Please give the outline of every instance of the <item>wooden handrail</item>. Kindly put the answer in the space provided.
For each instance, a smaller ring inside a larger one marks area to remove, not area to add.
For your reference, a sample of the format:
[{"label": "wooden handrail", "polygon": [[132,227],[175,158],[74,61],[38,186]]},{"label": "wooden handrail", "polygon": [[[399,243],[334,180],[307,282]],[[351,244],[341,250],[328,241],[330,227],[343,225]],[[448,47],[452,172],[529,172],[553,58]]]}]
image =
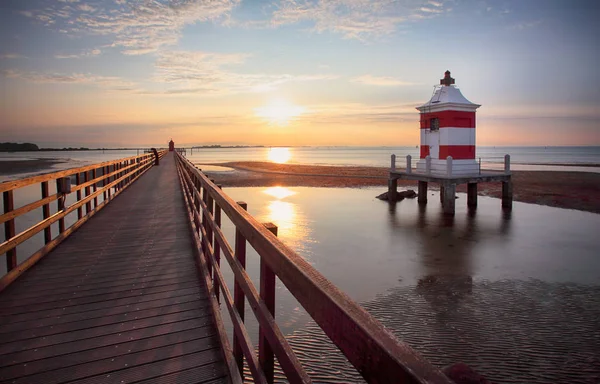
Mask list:
[{"label": "wooden handrail", "polygon": [[[7,268],[7,273],[0,278],[0,292],[4,289],[25,271],[53,249],[70,234],[100,210],[129,185],[154,165],[155,157],[153,153],[136,156],[105,162],[27,178],[0,183],[0,190],[4,195],[4,212],[0,217],[0,224],[4,223],[5,231],[5,241],[0,244],[0,255],[6,254]],[[57,181],[65,177],[74,176],[81,182],[71,188],[71,193],[75,193],[78,201],[65,208],[63,198],[67,195],[60,193],[49,195],[49,181]],[[42,231],[44,231],[44,246],[17,266],[16,247]],[[35,201],[18,208],[14,209],[12,201],[19,188],[25,187],[40,182],[41,199]],[[14,226],[15,219],[41,207],[43,219],[20,233],[15,235]],[[64,218],[76,210],[78,211],[77,220],[70,227],[65,228]],[[51,224],[59,222],[59,235],[52,239]],[[50,204],[53,200],[58,202],[57,212],[50,215]],[[166,151],[160,151],[159,157],[165,156]],[[98,176],[97,169],[102,169],[102,175]],[[83,182],[81,177],[83,172]]]},{"label": "wooden handrail", "polygon": [[[283,283],[315,321],[346,356],[361,375],[370,383],[452,383],[443,373],[406,344],[398,340],[374,318],[348,296],[336,287],[305,260],[284,244],[272,233],[222,191],[186,159],[177,153],[178,164],[183,185],[187,185],[191,197],[200,202],[198,207],[193,203],[188,206],[189,210],[201,211],[190,216],[192,224],[199,221],[199,216],[206,217],[222,253],[231,265],[235,278],[242,288],[261,326],[268,332],[265,336],[274,350],[285,348],[287,343],[272,336],[278,330],[266,304],[260,297],[244,269],[235,256],[219,227],[215,223],[211,213],[201,197],[200,188],[210,196],[220,211],[224,212],[236,228],[256,251],[262,260]],[[201,253],[202,265],[217,267],[212,248],[205,237],[205,230],[198,229],[202,236]],[[224,283],[217,272],[214,282],[224,291]],[[287,376],[287,372],[279,355],[278,359]],[[310,380],[302,375],[298,382]],[[290,382],[296,382],[288,377]]]}]

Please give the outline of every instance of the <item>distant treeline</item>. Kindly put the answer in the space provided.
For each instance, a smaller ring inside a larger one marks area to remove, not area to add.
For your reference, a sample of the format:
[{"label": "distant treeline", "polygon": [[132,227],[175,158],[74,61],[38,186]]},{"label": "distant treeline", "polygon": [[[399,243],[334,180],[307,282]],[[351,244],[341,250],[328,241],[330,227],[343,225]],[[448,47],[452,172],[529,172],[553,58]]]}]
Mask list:
[{"label": "distant treeline", "polygon": [[84,151],[91,149],[83,147],[75,148],[71,147],[65,148],[39,148],[36,144],[30,143],[16,143],[4,142],[0,144],[0,152],[11,152],[34,151]]},{"label": "distant treeline", "polygon": [[35,144],[31,143],[17,143],[3,142],[1,143],[0,144],[0,151],[5,152],[30,151],[38,151],[39,147]]}]

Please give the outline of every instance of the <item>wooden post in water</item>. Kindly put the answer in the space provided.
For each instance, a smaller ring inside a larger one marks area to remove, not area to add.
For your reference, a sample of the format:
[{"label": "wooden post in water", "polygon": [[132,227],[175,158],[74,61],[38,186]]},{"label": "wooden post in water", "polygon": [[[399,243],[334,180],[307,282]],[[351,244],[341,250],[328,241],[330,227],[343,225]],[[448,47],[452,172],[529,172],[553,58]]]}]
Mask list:
[{"label": "wooden post in water", "polygon": [[406,173],[408,174],[412,173],[412,159],[411,155],[407,155],[406,158]]},{"label": "wooden post in water", "polygon": [[478,197],[477,192],[478,186],[477,188],[477,183],[468,183],[467,188],[467,203],[468,207],[473,208],[477,207],[478,201],[477,202]]},{"label": "wooden post in water", "polygon": [[[14,203],[13,190],[3,191],[3,206],[5,214],[10,212],[14,210]],[[6,252],[6,262],[7,272],[12,270],[17,266],[16,247]],[[14,219],[7,220],[4,224],[5,234],[5,242],[15,236],[15,224]]]},{"label": "wooden post in water", "polygon": [[[274,273],[261,256],[260,261],[260,297],[264,302],[267,308],[273,317],[275,317],[275,299],[276,277]],[[272,384],[274,381],[274,356],[273,351],[261,326],[259,328],[259,362],[268,383]],[[270,222],[263,224],[267,229],[277,237],[277,226]]]},{"label": "wooden post in water", "polygon": [[[41,189],[42,199],[49,197],[49,186],[48,181],[41,182]],[[44,229],[44,241],[47,245],[52,239],[51,230],[51,226]],[[43,219],[47,219],[50,215],[50,207],[49,203],[43,205],[42,209],[43,215]]]},{"label": "wooden post in water", "polygon": [[[242,233],[236,227],[235,236],[234,255],[240,264],[240,265],[244,270],[246,267],[246,240]],[[244,321],[245,315],[245,299],[243,291],[237,279],[234,279],[234,306],[238,313],[242,322]],[[243,371],[243,351],[240,340],[234,332],[233,339],[233,355],[239,369],[240,375],[243,381],[244,376]],[[242,209],[247,210],[247,204],[242,201],[236,202]]]},{"label": "wooden post in water", "polygon": [[455,215],[455,200],[456,184],[450,183],[444,186],[443,203],[443,211],[445,215]]},{"label": "wooden post in water", "polygon": [[[393,202],[397,201],[397,183],[398,185],[397,179],[390,175],[390,179],[388,181],[388,201]],[[391,167],[390,169],[392,172],[396,170],[396,157],[393,153],[391,156]]]},{"label": "wooden post in water", "polygon": [[427,204],[427,195],[428,183],[425,181],[418,181],[418,203],[421,204]]},{"label": "wooden post in water", "polygon": [[[502,181],[502,208],[512,209],[513,194],[512,181],[510,178],[508,181]],[[505,157],[505,173],[510,175],[510,155],[506,154]]]}]

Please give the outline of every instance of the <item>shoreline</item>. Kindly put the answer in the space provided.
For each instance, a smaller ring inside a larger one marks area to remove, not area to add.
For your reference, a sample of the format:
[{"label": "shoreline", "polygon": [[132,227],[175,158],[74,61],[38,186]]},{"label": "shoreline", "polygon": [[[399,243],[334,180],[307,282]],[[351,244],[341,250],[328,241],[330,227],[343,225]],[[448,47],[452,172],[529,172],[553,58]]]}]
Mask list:
[{"label": "shoreline", "polygon": [[[293,187],[297,186],[339,188],[354,188],[382,186],[386,191],[389,168],[345,166],[324,166],[245,161],[241,162],[213,163],[207,165],[231,168],[234,171],[204,171],[208,176],[224,187],[263,187],[278,186]],[[514,201],[590,212],[600,214],[600,174],[588,172],[548,171],[512,171]],[[501,198],[501,183],[478,183],[478,195]],[[399,189],[417,189],[417,181],[398,180]],[[466,185],[457,186],[457,192],[466,193]],[[439,186],[432,184],[429,189],[439,190]]]},{"label": "shoreline", "polygon": [[[67,162],[66,160],[62,159],[51,158],[47,159],[39,158],[38,159],[24,160],[20,160],[0,161],[0,176],[8,176],[16,174],[37,172],[44,173],[49,173],[53,172],[52,166]],[[41,172],[46,171],[48,172]]]}]

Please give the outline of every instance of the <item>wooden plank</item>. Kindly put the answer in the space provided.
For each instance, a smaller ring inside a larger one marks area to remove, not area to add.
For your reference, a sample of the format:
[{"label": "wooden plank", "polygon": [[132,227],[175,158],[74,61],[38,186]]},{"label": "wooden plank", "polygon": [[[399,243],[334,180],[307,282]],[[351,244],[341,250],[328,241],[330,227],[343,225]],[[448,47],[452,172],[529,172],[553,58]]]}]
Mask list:
[{"label": "wooden plank", "polygon": [[70,353],[53,356],[47,356],[41,359],[28,362],[25,371],[23,366],[15,360],[15,364],[0,368],[0,379],[6,381],[17,378],[22,377],[24,373],[30,375],[46,372],[54,367],[66,368],[94,361],[121,356],[127,354],[140,352],[171,345],[176,345],[188,341],[199,341],[205,344],[219,343],[214,334],[211,335],[204,332],[198,332],[198,328],[191,329],[140,339],[115,345],[111,345],[80,351],[76,353]]},{"label": "wooden plank", "polygon": [[[160,167],[147,168],[148,173],[126,173],[94,191],[91,184],[89,196],[81,198],[80,207],[120,183],[129,188],[120,188],[109,206],[102,202],[89,213],[95,218],[77,227],[77,232],[67,238],[44,259],[0,293],[0,381],[59,383],[69,381],[85,382],[144,381],[162,382],[194,372],[194,382],[224,379],[226,372],[214,322],[213,303],[204,287],[199,284],[195,268],[194,239],[190,239],[185,204],[175,170],[173,156],[165,158]],[[60,237],[74,230],[71,226]]]}]

